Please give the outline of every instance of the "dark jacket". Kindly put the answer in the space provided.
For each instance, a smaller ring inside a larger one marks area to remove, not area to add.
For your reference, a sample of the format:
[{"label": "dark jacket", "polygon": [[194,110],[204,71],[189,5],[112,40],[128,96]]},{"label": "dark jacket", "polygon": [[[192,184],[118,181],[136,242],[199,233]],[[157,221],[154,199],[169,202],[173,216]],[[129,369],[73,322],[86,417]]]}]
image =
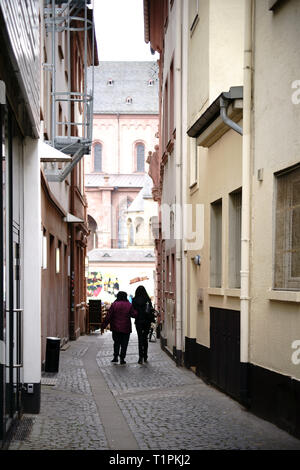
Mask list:
[{"label": "dark jacket", "polygon": [[146,312],[146,306],[147,302],[149,302],[151,311],[153,311],[153,307],[150,299],[146,299],[142,297],[134,297],[132,303],[133,307],[138,313],[135,323],[138,326],[145,323],[150,325],[151,322],[154,321],[154,316],[153,314],[149,317]]},{"label": "dark jacket", "polygon": [[101,327],[103,330],[109,323],[112,331],[125,333],[127,334],[132,332],[131,321],[131,317],[135,318],[137,317],[137,313],[134,309],[132,305],[128,300],[124,301],[115,300],[112,304],[110,308],[107,313],[105,320],[102,322]]}]

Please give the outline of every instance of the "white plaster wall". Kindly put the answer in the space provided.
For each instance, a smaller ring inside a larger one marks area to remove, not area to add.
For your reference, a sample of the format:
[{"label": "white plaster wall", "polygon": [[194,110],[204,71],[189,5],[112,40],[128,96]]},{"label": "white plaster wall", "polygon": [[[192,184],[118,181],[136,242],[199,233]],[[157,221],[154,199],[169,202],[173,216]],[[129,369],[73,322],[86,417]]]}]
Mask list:
[{"label": "white plaster wall", "polygon": [[39,383],[41,378],[41,216],[40,175],[40,167],[39,158],[38,141],[26,137],[24,148],[24,253],[24,350],[24,366],[23,370],[25,383]]}]

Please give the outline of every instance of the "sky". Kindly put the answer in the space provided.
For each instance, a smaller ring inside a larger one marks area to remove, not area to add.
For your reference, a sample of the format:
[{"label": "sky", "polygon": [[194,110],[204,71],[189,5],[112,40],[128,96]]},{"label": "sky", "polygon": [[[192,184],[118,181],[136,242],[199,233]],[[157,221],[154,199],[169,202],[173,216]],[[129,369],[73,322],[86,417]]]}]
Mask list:
[{"label": "sky", "polygon": [[144,38],[143,0],[94,0],[94,15],[99,61],[150,61],[158,59],[158,54],[152,55],[150,51],[150,44],[145,44]]}]

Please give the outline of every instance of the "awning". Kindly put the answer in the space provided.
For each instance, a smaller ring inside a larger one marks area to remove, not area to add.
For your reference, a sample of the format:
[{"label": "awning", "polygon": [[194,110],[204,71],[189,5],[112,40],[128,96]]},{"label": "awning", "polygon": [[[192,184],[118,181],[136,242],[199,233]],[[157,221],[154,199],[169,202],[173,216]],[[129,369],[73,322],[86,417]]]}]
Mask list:
[{"label": "awning", "polygon": [[84,223],[84,220],[81,219],[77,217],[70,213],[67,213],[66,218],[65,216],[63,220],[68,223]]},{"label": "awning", "polygon": [[39,140],[39,149],[40,161],[43,162],[70,162],[72,161],[72,157],[67,155],[41,140]]}]

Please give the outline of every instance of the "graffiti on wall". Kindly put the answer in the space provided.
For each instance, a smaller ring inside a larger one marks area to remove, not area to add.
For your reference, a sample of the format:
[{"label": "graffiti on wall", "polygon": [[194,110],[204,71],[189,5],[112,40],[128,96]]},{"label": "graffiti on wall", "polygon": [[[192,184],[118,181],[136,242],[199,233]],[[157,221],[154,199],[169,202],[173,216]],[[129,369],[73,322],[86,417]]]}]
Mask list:
[{"label": "graffiti on wall", "polygon": [[115,274],[111,273],[104,273],[97,271],[95,272],[90,272],[88,277],[87,288],[87,293],[88,297],[96,298],[100,298],[103,294],[111,296],[115,298],[119,289],[119,283],[118,278]]}]

